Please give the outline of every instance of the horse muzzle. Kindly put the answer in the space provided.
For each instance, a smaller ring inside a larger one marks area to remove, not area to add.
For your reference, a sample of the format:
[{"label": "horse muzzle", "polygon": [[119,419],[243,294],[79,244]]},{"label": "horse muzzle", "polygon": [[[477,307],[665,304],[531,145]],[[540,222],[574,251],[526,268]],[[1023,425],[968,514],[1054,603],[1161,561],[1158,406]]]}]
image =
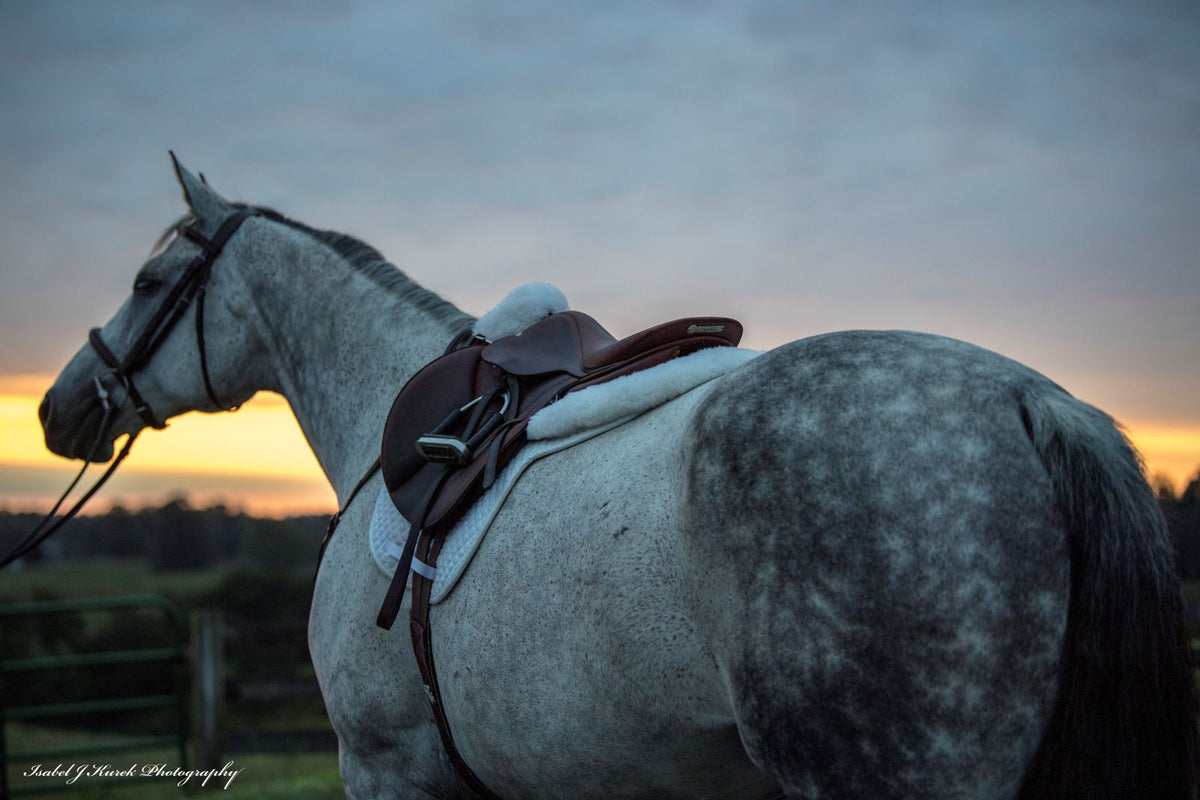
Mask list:
[{"label": "horse muzzle", "polygon": [[48,391],[44,397],[42,402],[39,407],[39,419],[44,431],[48,427],[52,419],[53,413],[53,396],[51,391]]},{"label": "horse muzzle", "polygon": [[101,431],[106,415],[99,399],[93,395],[84,397],[73,403],[68,401],[56,386],[47,392],[39,408],[39,417],[43,430],[46,447],[55,454],[66,458],[106,462],[112,458],[114,450],[113,444],[118,434],[112,427],[106,432]]}]

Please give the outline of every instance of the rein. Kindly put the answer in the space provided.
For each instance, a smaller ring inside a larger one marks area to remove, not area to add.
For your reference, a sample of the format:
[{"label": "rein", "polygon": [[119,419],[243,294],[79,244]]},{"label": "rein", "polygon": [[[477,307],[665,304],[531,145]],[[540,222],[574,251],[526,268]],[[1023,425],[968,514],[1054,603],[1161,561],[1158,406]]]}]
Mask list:
[{"label": "rein", "polygon": [[205,291],[213,264],[229,239],[245,220],[260,213],[253,208],[241,208],[222,221],[212,239],[206,238],[194,224],[178,232],[202,248],[203,253],[195,258],[176,282],[136,339],[124,359],[119,359],[104,341],[99,328],[92,328],[87,340],[108,369],[93,378],[102,413],[96,437],[85,458],[83,466],[47,515],[0,562],[1,568],[26,555],[71,520],[108,480],[128,455],[138,434],[131,434],[116,457],[103,474],[61,518],[54,518],[59,509],[93,463],[98,449],[110,432],[117,408],[110,401],[110,394],[104,385],[103,376],[110,375],[123,387],[136,412],[149,427],[161,429],[167,426],[152,410],[134,385],[133,374],[147,364],[192,303],[196,301],[196,332],[201,371],[207,394],[214,405],[223,410],[235,410],[237,406],[226,406],[218,398],[209,375],[204,333],[204,309]]},{"label": "rein", "polygon": [[117,467],[128,455],[137,434],[130,435],[114,461],[95,483],[61,518],[55,519],[56,513],[82,478],[88,467],[92,464],[97,448],[101,445],[110,426],[114,408],[109,401],[107,392],[97,376],[94,380],[103,410],[103,415],[97,436],[89,450],[83,466],[49,511],[20,543],[11,550],[0,562],[1,568],[24,556],[37,547],[74,517],[115,471]]}]

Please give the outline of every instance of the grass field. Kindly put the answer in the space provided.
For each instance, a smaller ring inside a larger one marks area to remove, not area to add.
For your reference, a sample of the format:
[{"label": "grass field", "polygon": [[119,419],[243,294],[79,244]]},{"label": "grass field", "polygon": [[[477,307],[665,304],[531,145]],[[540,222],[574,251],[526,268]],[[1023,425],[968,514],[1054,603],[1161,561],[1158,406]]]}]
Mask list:
[{"label": "grass field", "polygon": [[[292,754],[241,754],[224,757],[221,763],[230,762],[229,772],[238,771],[235,777],[212,776],[204,787],[202,775],[190,777],[182,788],[178,784],[182,777],[138,777],[130,779],[85,776],[69,787],[66,778],[32,775],[34,762],[14,760],[8,768],[10,790],[36,790],[36,797],[149,800],[166,797],[181,797],[216,792],[230,800],[258,798],[303,798],[314,800],[343,797],[336,753],[297,753]],[[6,727],[7,746],[11,751],[119,744],[129,741],[129,737],[92,731],[60,729],[10,722]],[[40,766],[48,771],[60,766],[71,772],[74,765],[85,769],[108,766],[119,771],[161,765],[170,772],[183,767],[178,749],[142,749],[88,756],[62,756],[41,761]]]},{"label": "grass field", "polygon": [[182,605],[190,605],[189,600],[212,591],[234,570],[230,566],[198,570],[155,572],[146,561],[113,559],[58,563],[19,570],[6,570],[0,594],[0,602],[32,600],[48,595],[59,597],[92,597],[147,593],[160,594]]}]

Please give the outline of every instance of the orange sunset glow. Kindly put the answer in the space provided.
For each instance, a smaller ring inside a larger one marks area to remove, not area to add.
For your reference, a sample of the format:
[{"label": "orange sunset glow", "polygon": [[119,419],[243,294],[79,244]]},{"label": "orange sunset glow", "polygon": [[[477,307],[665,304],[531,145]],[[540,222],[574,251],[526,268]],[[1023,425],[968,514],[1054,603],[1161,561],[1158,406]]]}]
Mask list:
[{"label": "orange sunset glow", "polygon": [[[87,510],[97,514],[117,504],[132,508],[159,504],[172,496],[186,496],[195,505],[225,504],[254,514],[270,516],[331,512],[335,507],[334,497],[286,402],[278,396],[262,392],[236,413],[216,415],[193,413],[172,419],[166,431],[145,430],[139,437],[128,460]],[[0,480],[6,489],[0,496],[0,507],[12,511],[45,511],[81,465],[61,458],[46,450],[36,415],[43,390],[53,382],[51,377],[19,376],[0,379]]]}]

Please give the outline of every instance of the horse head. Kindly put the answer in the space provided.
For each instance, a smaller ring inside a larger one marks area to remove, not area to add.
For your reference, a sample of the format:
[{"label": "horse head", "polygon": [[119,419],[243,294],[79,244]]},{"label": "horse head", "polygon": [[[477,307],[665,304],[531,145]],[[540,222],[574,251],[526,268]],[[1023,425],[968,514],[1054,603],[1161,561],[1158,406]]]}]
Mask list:
[{"label": "horse head", "polygon": [[247,257],[247,236],[233,237],[244,221],[258,214],[254,209],[231,203],[171,157],[189,212],[167,232],[137,274],[130,295],[104,327],[95,329],[48,390],[39,410],[47,447],[58,455],[98,462],[112,459],[114,441],[122,435],[135,435],[146,427],[162,428],[169,418],[191,410],[215,411],[232,409],[249,398],[263,383],[254,376],[254,352],[261,347],[253,325],[246,324],[252,310],[245,286],[233,265]]}]

